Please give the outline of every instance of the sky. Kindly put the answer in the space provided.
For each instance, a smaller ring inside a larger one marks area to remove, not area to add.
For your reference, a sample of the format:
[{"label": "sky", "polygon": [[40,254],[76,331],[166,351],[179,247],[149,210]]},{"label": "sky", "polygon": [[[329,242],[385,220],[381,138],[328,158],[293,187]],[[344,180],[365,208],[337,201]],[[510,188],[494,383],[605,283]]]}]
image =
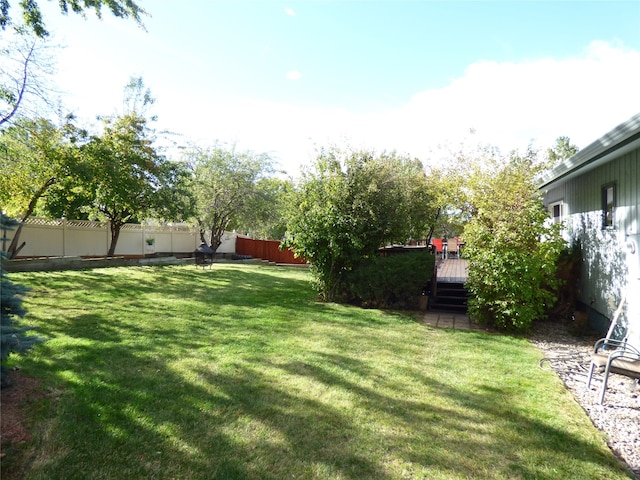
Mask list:
[{"label": "sky", "polygon": [[122,112],[123,87],[132,76],[141,76],[157,101],[151,110],[158,118],[156,128],[172,132],[176,144],[210,146],[217,143],[272,156],[283,170],[295,178],[319,148],[334,145],[395,151],[437,166],[446,160],[446,152],[462,147],[471,151],[479,145],[491,145],[506,151],[551,147],[559,136],[567,136],[581,149],[640,111],[640,1],[546,1],[292,0],[286,2],[265,0],[137,0],[150,15],[143,18],[144,30],[133,21],[113,18],[106,10],[101,21],[94,14],[61,16],[57,11],[57,2],[40,1],[55,44],[65,45],[58,51],[56,81],[64,107],[88,123],[95,123],[95,116]]}]

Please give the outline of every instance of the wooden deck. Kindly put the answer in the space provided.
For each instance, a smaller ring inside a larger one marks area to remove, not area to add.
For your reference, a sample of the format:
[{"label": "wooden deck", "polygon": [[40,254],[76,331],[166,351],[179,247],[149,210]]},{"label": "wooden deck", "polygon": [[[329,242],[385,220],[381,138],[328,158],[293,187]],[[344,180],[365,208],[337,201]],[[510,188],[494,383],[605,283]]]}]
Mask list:
[{"label": "wooden deck", "polygon": [[437,279],[439,282],[452,283],[465,283],[468,277],[468,263],[466,259],[449,258],[442,260],[437,260]]}]

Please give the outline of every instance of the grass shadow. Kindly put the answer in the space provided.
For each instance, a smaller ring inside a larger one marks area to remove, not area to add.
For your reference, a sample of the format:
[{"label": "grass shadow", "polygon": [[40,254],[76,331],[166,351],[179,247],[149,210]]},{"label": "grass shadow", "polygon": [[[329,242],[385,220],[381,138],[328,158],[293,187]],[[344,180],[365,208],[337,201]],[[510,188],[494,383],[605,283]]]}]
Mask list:
[{"label": "grass shadow", "polygon": [[38,434],[20,456],[3,463],[2,474],[5,479],[141,478],[242,479],[319,478],[362,479],[430,478],[441,479],[480,478],[624,478],[624,472],[588,422],[538,366],[521,339],[471,332],[465,334],[427,329],[409,317],[333,304],[317,304],[304,273],[267,268],[215,267],[206,271],[175,267],[82,272],[24,276],[36,293],[27,306],[42,330],[53,339],[22,359],[26,369],[44,378],[57,397],[39,419]]}]

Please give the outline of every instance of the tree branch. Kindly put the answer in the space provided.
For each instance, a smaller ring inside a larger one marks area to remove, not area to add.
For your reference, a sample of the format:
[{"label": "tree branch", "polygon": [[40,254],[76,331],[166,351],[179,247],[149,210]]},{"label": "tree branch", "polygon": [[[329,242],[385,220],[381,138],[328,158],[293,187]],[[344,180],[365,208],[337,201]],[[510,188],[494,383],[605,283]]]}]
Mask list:
[{"label": "tree branch", "polygon": [[24,96],[26,88],[28,76],[28,67],[35,48],[35,41],[31,46],[27,55],[24,61],[22,80],[17,99],[11,111],[6,115],[0,118],[0,126],[8,121],[14,116],[17,111]]},{"label": "tree branch", "polygon": [[47,189],[56,182],[56,177],[50,177],[34,195],[31,200],[26,211],[21,220],[7,251],[8,258],[15,258],[19,252],[26,244],[24,241],[19,247],[18,244],[23,226],[26,219],[30,217],[34,210],[38,201],[44,194]]}]

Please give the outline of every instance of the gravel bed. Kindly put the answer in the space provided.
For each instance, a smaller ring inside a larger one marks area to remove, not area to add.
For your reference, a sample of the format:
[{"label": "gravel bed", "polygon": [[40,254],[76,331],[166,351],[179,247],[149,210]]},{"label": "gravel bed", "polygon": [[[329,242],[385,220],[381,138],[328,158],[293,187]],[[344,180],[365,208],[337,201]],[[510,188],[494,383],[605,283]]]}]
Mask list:
[{"label": "gravel bed", "polygon": [[591,351],[598,336],[588,335],[578,336],[570,333],[566,325],[548,322],[536,324],[529,340],[543,352],[544,358],[540,363],[541,367],[551,369],[557,373],[575,399],[588,415],[595,426],[607,435],[609,447],[620,458],[625,461],[638,480],[640,480],[640,387],[637,381],[623,375],[610,374],[604,404],[599,406],[598,400],[601,383],[601,375],[594,374],[591,389],[587,390],[586,385]]}]

